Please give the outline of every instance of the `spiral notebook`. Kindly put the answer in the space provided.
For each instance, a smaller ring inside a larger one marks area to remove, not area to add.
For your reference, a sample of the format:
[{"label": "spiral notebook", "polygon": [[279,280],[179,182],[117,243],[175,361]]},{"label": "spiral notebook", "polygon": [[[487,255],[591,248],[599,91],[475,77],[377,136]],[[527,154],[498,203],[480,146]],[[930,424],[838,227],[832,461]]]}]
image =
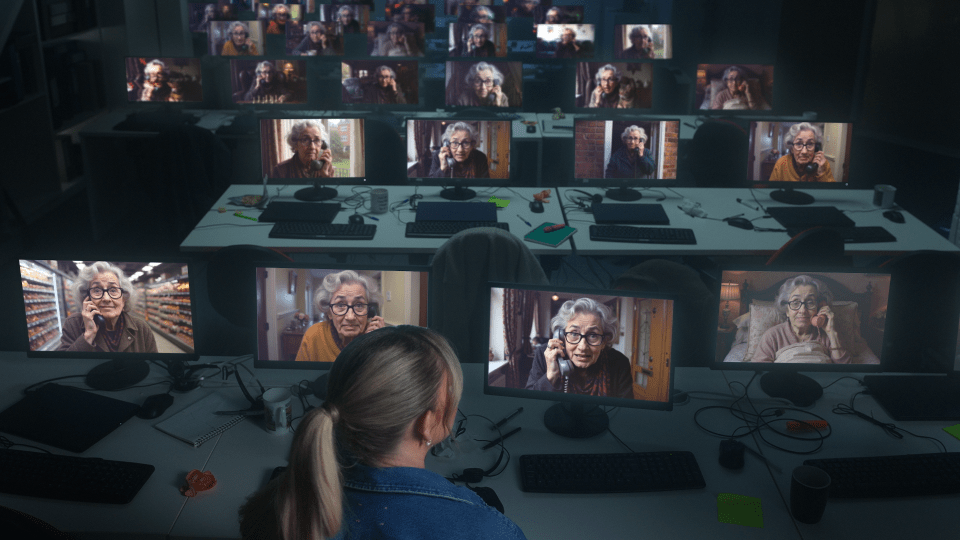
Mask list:
[{"label": "spiral notebook", "polygon": [[246,417],[242,415],[230,416],[215,415],[218,410],[238,410],[235,406],[230,404],[218,394],[210,394],[171,417],[155,425],[156,428],[165,433],[190,444],[196,448],[242,421]]}]

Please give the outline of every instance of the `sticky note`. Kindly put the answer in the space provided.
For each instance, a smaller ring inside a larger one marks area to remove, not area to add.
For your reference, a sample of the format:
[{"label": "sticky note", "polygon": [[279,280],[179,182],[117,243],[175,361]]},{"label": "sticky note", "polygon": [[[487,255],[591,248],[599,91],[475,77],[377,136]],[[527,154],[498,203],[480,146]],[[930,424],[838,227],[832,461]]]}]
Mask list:
[{"label": "sticky note", "polygon": [[763,528],[763,517],[761,505],[761,501],[759,498],[727,493],[722,493],[717,496],[718,520],[723,523],[737,524],[759,528]]},{"label": "sticky note", "polygon": [[960,424],[956,425],[944,428],[943,427],[944,431],[958,439],[960,439]]},{"label": "sticky note", "polygon": [[494,203],[499,208],[506,208],[510,203],[510,201],[501,199],[491,196],[488,202]]}]

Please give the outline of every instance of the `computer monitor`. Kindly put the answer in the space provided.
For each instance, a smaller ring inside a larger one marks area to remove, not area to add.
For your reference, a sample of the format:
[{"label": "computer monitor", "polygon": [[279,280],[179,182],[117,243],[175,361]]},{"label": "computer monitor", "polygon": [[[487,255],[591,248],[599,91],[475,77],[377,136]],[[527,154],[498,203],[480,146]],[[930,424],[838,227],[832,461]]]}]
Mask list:
[{"label": "computer monitor", "polygon": [[521,62],[508,62],[493,60],[472,60],[470,61],[447,61],[445,74],[446,90],[445,89],[447,110],[455,110],[465,108],[489,108],[493,111],[517,110],[522,106],[523,92],[523,66]]},{"label": "computer monitor", "polygon": [[423,57],[426,50],[425,35],[425,28],[423,23],[413,22],[381,21],[372,21],[367,24],[367,51],[370,57]]},{"label": "computer monitor", "polygon": [[507,57],[507,25],[503,23],[455,23],[449,25],[448,48],[448,54],[452,57],[502,58]]},{"label": "computer monitor", "polygon": [[212,56],[260,56],[264,54],[265,36],[264,25],[262,21],[216,21],[209,24],[208,35],[208,54]]},{"label": "computer monitor", "polygon": [[373,60],[349,60],[341,63],[342,105],[353,108],[380,109],[389,107],[391,109],[413,109],[419,104],[419,66],[416,60],[396,60],[385,58]]},{"label": "computer monitor", "polygon": [[180,103],[195,104],[203,101],[200,59],[196,58],[162,57],[127,57],[125,60],[127,93],[129,102],[158,103]]},{"label": "computer monitor", "polygon": [[677,161],[679,137],[679,120],[642,119],[638,117],[633,119],[603,120],[574,119],[574,180],[578,183],[607,187],[606,197],[617,201],[632,201],[642,198],[642,194],[634,188],[641,187],[674,186],[677,178]]},{"label": "computer monitor", "polygon": [[325,22],[333,22],[337,27],[336,35],[341,36],[348,34],[361,34],[370,20],[370,6],[366,5],[361,5],[341,3],[334,3],[332,4],[324,4],[318,5],[319,11],[319,20]]},{"label": "computer monitor", "polygon": [[672,25],[658,24],[624,24],[615,26],[614,58],[628,60],[646,60],[669,59],[673,58]]},{"label": "computer monitor", "polygon": [[750,122],[748,160],[748,177],[751,187],[768,188],[779,188],[770,194],[771,198],[784,204],[811,204],[815,199],[807,193],[795,191],[796,187],[837,188],[849,187],[849,165],[851,161],[852,133],[852,123],[800,122]]},{"label": "computer monitor", "polygon": [[772,268],[729,267],[722,270],[717,310],[717,348],[712,365],[715,369],[751,370],[764,373],[760,380],[761,389],[769,396],[786,398],[801,407],[811,404],[822,395],[822,388],[800,371],[865,372],[880,372],[885,340],[887,304],[891,294],[891,277],[888,272],[852,268],[823,270],[807,268]]},{"label": "computer monitor", "polygon": [[307,102],[307,68],[305,60],[275,59],[268,60],[254,59],[230,59],[232,102],[239,104],[270,105],[285,105],[302,104]]},{"label": "computer monitor", "polygon": [[[352,265],[347,268],[296,264],[257,267],[255,285],[257,293],[256,317],[257,321],[255,367],[270,369],[309,369],[328,370],[341,350],[352,338],[376,326],[405,324],[427,326],[428,287],[429,269],[425,267],[373,266]],[[321,380],[314,393],[325,393],[325,380]],[[362,313],[356,313],[357,304],[367,304]],[[343,313],[331,304],[342,305]]]},{"label": "computer monitor", "polygon": [[435,14],[436,6],[430,5],[413,4],[388,0],[385,4],[385,19],[391,21],[417,23],[424,23],[425,33],[433,33],[436,29],[436,16]]},{"label": "computer monitor", "polygon": [[[483,24],[498,23],[505,23],[509,12],[505,6],[499,6],[489,5],[493,2],[474,2],[472,5],[462,1],[456,13],[456,22],[463,24],[472,24],[479,23]],[[487,5],[478,5],[484,3]]]},{"label": "computer monitor", "polygon": [[288,26],[300,26],[300,22],[303,18],[303,13],[299,3],[261,3],[257,3],[257,19],[265,26],[266,34],[276,34],[285,35]]},{"label": "computer monitor", "polygon": [[144,379],[149,373],[148,361],[181,362],[199,358],[194,349],[194,306],[191,293],[188,266],[185,262],[122,262],[114,261],[28,260],[20,259],[19,263],[25,314],[23,331],[28,357],[53,357],[108,361],[93,368],[86,376],[86,385],[99,390],[114,390],[128,387]]},{"label": "computer monitor", "polygon": [[653,105],[653,64],[636,62],[578,62],[576,66],[575,95],[575,106],[589,113],[596,114],[606,114],[613,117],[622,115],[625,109],[650,109]]},{"label": "computer monitor", "polygon": [[697,75],[694,108],[703,111],[710,111],[710,114],[729,112],[740,114],[751,111],[767,111],[773,109],[774,99],[774,66],[753,64],[700,64],[697,68]]},{"label": "computer monitor", "polygon": [[510,180],[512,122],[499,120],[448,118],[426,119],[420,118],[407,120],[407,175],[409,180],[431,185],[439,185],[448,187],[441,192],[441,197],[452,200],[468,200],[476,197],[476,192],[466,187],[470,185],[506,185]]},{"label": "computer monitor", "polygon": [[594,57],[595,51],[595,24],[539,24],[535,26],[536,32],[536,42],[535,49],[537,58],[560,60],[567,59],[590,59]]},{"label": "computer monitor", "polygon": [[294,194],[297,199],[305,201],[319,201],[331,199],[337,196],[337,190],[325,184],[362,183],[365,177],[365,153],[364,120],[352,118],[272,118],[260,120],[262,174],[271,179],[284,179],[285,183],[313,183],[313,187],[301,189]]},{"label": "computer monitor", "polygon": [[[557,6],[539,5],[534,8],[532,17],[534,25],[547,24],[581,24],[584,20],[584,6],[562,5]],[[534,34],[537,29],[534,28]]]},{"label": "computer monitor", "polygon": [[288,56],[336,56],[344,54],[344,42],[343,35],[337,34],[337,25],[332,22],[310,21],[300,25],[289,25],[286,29],[286,52]]},{"label": "computer monitor", "polygon": [[671,410],[674,370],[672,359],[676,341],[694,336],[677,336],[674,315],[674,298],[670,295],[629,291],[604,291],[494,283],[490,285],[489,355],[485,371],[484,390],[485,394],[558,401],[544,416],[546,428],[566,437],[589,437],[605,431],[609,421],[604,406]]},{"label": "computer monitor", "polygon": [[210,23],[216,21],[230,21],[239,19],[237,8],[227,0],[218,0],[214,2],[192,2],[188,3],[189,14],[188,17],[190,31],[196,33],[207,33]]}]

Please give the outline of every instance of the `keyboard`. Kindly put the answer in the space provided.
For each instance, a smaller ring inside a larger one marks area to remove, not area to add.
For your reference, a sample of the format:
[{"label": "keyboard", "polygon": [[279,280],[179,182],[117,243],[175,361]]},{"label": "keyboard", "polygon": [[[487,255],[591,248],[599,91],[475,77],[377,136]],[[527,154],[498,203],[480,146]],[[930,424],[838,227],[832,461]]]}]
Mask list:
[{"label": "keyboard", "polygon": [[[896,238],[884,228],[880,226],[863,226],[861,227],[829,227],[839,232],[845,243],[866,243],[897,242]],[[788,236],[794,237],[806,228],[792,228],[787,228]]]},{"label": "keyboard", "polygon": [[521,489],[526,492],[565,493],[613,493],[701,489],[705,487],[705,482],[695,458],[690,451],[666,451],[661,452],[596,454],[546,454],[524,455],[520,457]]},{"label": "keyboard", "polygon": [[336,224],[302,221],[277,221],[269,234],[270,238],[316,239],[333,240],[372,240],[376,233],[377,226],[373,224]]},{"label": "keyboard", "polygon": [[0,449],[0,492],[21,496],[29,496],[72,501],[117,504],[127,504],[134,498],[155,470],[153,465],[130,462],[106,460],[98,458],[80,457],[21,450]]},{"label": "keyboard", "polygon": [[595,225],[590,225],[590,239],[594,241],[663,244],[696,244],[696,240],[692,229],[681,228],[637,227],[621,225]]},{"label": "keyboard", "polygon": [[804,464],[824,469],[831,477],[830,496],[840,498],[872,498],[939,495],[960,493],[960,452],[915,454],[869,457],[853,457],[805,460]]},{"label": "keyboard", "polygon": [[405,236],[409,238],[448,238],[464,230],[482,227],[493,227],[501,229],[505,231],[509,231],[509,226],[507,223],[487,221],[417,221],[415,222],[407,222]]}]

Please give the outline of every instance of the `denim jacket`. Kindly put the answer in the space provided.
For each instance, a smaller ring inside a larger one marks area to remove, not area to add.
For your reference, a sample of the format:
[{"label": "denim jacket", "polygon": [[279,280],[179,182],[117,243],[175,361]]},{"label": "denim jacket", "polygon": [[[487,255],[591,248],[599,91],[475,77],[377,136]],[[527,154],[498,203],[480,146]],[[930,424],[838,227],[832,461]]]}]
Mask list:
[{"label": "denim jacket", "polygon": [[405,467],[375,468],[357,465],[344,471],[346,501],[342,529],[336,538],[346,540],[365,539],[405,539],[428,540],[469,539],[526,539],[518,526],[467,488],[456,486],[438,474],[425,469]]}]

